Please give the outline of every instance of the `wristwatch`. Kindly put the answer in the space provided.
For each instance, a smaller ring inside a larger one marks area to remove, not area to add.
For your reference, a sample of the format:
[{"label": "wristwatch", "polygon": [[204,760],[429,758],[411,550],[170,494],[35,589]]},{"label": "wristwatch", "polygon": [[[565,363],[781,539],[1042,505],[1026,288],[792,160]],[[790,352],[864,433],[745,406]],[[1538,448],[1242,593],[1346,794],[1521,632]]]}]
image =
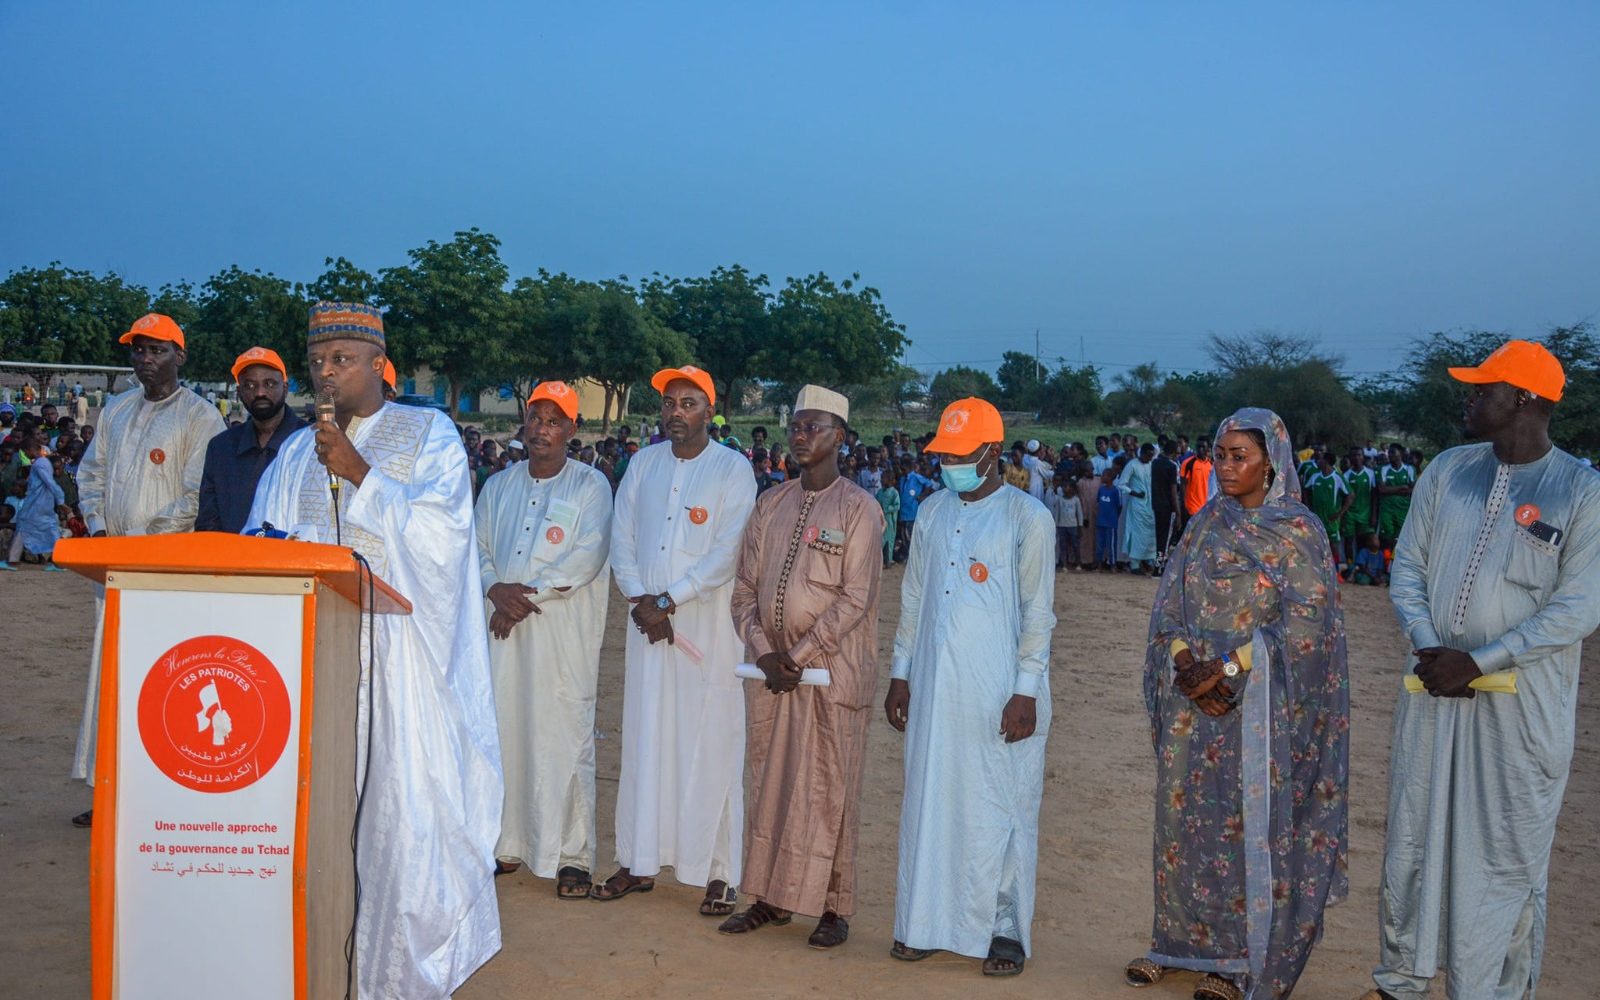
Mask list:
[{"label": "wristwatch", "polygon": [[1241,671],[1240,664],[1231,657],[1224,657],[1222,664],[1222,672],[1225,677],[1232,678],[1236,677]]},{"label": "wristwatch", "polygon": [[656,607],[660,610],[665,611],[669,610],[673,605],[672,599],[666,594],[661,594],[656,598],[655,603]]}]

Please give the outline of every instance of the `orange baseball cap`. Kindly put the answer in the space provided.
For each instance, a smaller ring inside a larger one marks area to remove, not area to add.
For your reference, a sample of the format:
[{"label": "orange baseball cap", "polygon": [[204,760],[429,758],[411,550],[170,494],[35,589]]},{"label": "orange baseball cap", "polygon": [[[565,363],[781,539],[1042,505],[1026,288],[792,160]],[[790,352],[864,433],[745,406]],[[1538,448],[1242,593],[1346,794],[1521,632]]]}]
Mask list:
[{"label": "orange baseball cap", "polygon": [[714,384],[710,374],[690,364],[676,368],[667,368],[657,372],[651,379],[651,386],[659,392],[664,392],[667,385],[671,382],[678,379],[688,380],[706,393],[710,403],[714,405],[716,401]]},{"label": "orange baseball cap", "polygon": [[179,349],[186,349],[184,334],[178,324],[169,316],[157,313],[149,313],[136,320],[127,332],[119,338],[119,343],[128,344],[137,336],[141,336],[175,343]]},{"label": "orange baseball cap", "polygon": [[278,353],[270,349],[257,346],[249,349],[240,355],[233,364],[231,372],[236,382],[244,369],[252,365],[263,365],[273,368],[287,379],[287,374],[285,365]]},{"label": "orange baseball cap", "polygon": [[392,389],[397,388],[397,372],[393,363],[386,358],[383,373],[383,381]]},{"label": "orange baseball cap", "polygon": [[529,406],[540,400],[547,400],[553,403],[571,420],[576,420],[578,412],[578,397],[576,392],[562,381],[545,381],[538,384],[533,390],[528,401]]},{"label": "orange baseball cap", "polygon": [[999,411],[990,403],[980,398],[970,397],[951,402],[943,411],[937,433],[923,451],[962,456],[974,451],[981,445],[1003,441],[1005,436],[1003,422]]},{"label": "orange baseball cap", "polygon": [[1450,367],[1447,372],[1456,380],[1471,384],[1482,384],[1504,382],[1553,401],[1559,401],[1562,397],[1566,380],[1562,365],[1543,345],[1523,340],[1511,340],[1500,347],[1476,367]]}]

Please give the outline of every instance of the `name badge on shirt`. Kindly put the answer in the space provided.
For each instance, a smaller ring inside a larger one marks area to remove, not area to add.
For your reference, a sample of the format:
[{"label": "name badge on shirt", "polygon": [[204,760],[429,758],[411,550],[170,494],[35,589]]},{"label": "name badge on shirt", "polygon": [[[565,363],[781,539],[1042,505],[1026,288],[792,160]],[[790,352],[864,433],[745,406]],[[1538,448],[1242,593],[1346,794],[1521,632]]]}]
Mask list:
[{"label": "name badge on shirt", "polygon": [[552,545],[560,545],[574,530],[579,510],[576,505],[568,501],[557,499],[551,499],[545,518],[546,528],[544,534],[545,540]]}]

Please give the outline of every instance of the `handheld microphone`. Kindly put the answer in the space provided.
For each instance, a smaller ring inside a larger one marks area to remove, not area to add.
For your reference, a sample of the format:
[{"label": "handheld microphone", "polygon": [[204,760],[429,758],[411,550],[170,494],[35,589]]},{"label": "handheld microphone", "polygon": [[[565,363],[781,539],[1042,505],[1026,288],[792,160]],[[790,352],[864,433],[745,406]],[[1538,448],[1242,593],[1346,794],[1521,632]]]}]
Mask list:
[{"label": "handheld microphone", "polygon": [[[315,408],[317,424],[333,424],[335,420],[335,400],[336,390],[332,385],[324,385],[319,392]],[[336,500],[340,489],[340,482],[330,469],[328,475],[330,489]]]}]

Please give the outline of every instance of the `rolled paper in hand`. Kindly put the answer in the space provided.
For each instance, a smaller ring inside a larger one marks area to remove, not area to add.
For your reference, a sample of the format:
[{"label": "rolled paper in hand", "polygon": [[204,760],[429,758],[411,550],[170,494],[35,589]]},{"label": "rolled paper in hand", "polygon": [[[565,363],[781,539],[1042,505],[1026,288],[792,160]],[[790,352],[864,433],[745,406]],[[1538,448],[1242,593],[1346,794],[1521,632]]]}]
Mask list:
[{"label": "rolled paper in hand", "polygon": [[704,655],[694,643],[681,634],[675,632],[671,643],[684,654],[697,664],[704,664]]},{"label": "rolled paper in hand", "polygon": [[[803,668],[800,684],[806,686],[819,686],[826,687],[831,685],[831,678],[828,670],[821,668]],[[757,665],[749,663],[741,663],[736,666],[735,674],[742,679],[766,681],[766,675]]]},{"label": "rolled paper in hand", "polygon": [[[1474,679],[1468,686],[1473,689],[1484,692],[1494,693],[1517,694],[1515,670],[1488,673]],[[1409,673],[1404,676],[1404,686],[1407,691],[1414,694],[1424,692],[1426,688],[1422,679],[1413,673]]]}]

